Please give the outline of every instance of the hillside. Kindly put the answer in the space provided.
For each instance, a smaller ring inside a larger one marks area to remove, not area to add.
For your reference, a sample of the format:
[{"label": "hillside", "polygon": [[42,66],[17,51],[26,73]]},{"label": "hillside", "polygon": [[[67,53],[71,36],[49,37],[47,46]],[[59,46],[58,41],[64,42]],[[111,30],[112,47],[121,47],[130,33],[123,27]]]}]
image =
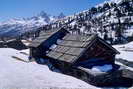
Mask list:
[{"label": "hillside", "polygon": [[[46,89],[64,88],[68,89],[72,88],[91,89],[100,89],[96,87],[95,87],[84,82],[73,77],[50,71],[48,67],[45,65],[40,65],[34,62],[28,62],[28,55],[27,55],[29,50],[26,50],[18,51],[14,49],[8,48],[0,48],[0,61],[1,59],[0,66],[1,70],[0,71],[0,88],[5,89],[12,89],[10,88],[16,89],[20,88],[29,89],[33,89],[37,88],[41,89],[48,88]],[[133,46],[132,44],[133,42],[131,42],[131,43],[123,45],[114,45],[115,48],[120,51],[121,54],[116,56],[116,58],[121,58],[127,61],[128,62],[132,62],[133,55],[133,51],[129,51],[127,50],[132,50]],[[129,65],[124,65],[126,64],[120,61],[116,61],[117,64],[121,65],[125,68],[130,69],[128,70],[133,70],[133,66]],[[13,56],[21,58],[25,60],[26,61],[17,60],[14,58],[13,57]],[[125,50],[126,48],[126,52]],[[122,87],[121,89],[123,89]]]},{"label": "hillside", "polygon": [[12,58],[12,56],[15,56],[20,57],[24,59],[27,59],[27,56],[26,56],[20,52],[28,52],[28,50],[19,51],[9,48],[1,48],[0,51],[0,61],[1,59],[0,66],[0,84],[0,88],[3,89],[16,89],[20,88],[29,89],[35,89],[40,88],[38,89],[43,89],[47,88],[47,89],[64,88],[82,88],[93,89],[97,89],[97,88],[82,81],[70,76],[68,76],[61,74],[50,71],[48,67],[45,65],[40,65],[34,62],[28,63]]},{"label": "hillside", "polygon": [[131,41],[133,38],[133,1],[131,0],[110,0],[112,1],[107,1],[91,8],[82,12],[80,12],[70,16],[68,16],[65,18],[61,20],[56,22],[55,24],[57,24],[57,23],[63,26],[67,24],[67,28],[71,31],[79,33],[92,34],[96,34],[96,33],[102,38],[106,40],[108,40],[114,43],[123,43],[129,41]]},{"label": "hillside", "polygon": [[26,19],[18,20],[14,20],[8,21],[4,23],[1,23],[0,28],[0,35],[3,41],[4,36],[5,37],[17,37],[21,39],[26,38],[33,37],[34,39],[34,34],[38,33],[42,30],[48,30],[60,28],[65,26],[67,30],[74,34],[80,33],[81,34],[97,34],[102,38],[108,41],[109,43],[114,44],[122,43],[126,43],[133,40],[133,1],[131,0],[108,0],[87,10],[68,16],[64,17],[63,13],[62,13],[57,17],[53,16],[49,16],[49,15],[43,12],[40,14],[34,17]]},{"label": "hillside", "polygon": [[5,37],[14,38],[19,36],[25,33],[26,32],[32,32],[34,33],[37,29],[38,28],[48,24],[64,17],[66,16],[62,13],[61,13],[57,16],[52,16],[48,14],[43,11],[41,12],[35,16],[27,18],[15,18],[2,22],[0,22],[0,37]]},{"label": "hillside", "polygon": [[[59,89],[57,88],[66,89],[71,89],[69,88],[76,89],[102,89],[89,84],[76,78],[66,75],[64,75],[60,73],[53,72],[49,69],[47,65],[42,65],[35,62],[29,62],[28,58],[29,54],[29,49],[19,51],[9,47],[10,48],[1,48],[4,47],[8,47],[5,43],[16,41],[15,43],[17,43],[17,41],[22,41],[24,43],[28,45],[33,40],[37,37],[38,37],[40,32],[45,32],[45,30],[60,30],[62,27],[69,31],[72,34],[81,34],[83,35],[96,34],[100,37],[105,40],[120,52],[120,54],[116,55],[116,58],[115,63],[122,66],[119,67],[130,71],[129,74],[127,71],[126,75],[129,75],[132,80],[133,78],[132,74],[133,68],[133,0],[108,0],[104,2],[86,10],[69,16],[65,16],[62,12],[59,16],[51,16],[44,12],[42,12],[35,16],[27,18],[23,18],[11,19],[7,21],[3,22],[0,22],[0,45],[2,45],[0,49],[0,61],[1,59],[0,66],[0,89],[16,89],[20,88],[29,89]],[[105,70],[108,67],[104,66],[106,67],[101,67],[101,70]],[[94,70],[100,71],[100,67],[99,69],[94,67],[93,71]],[[12,45],[17,47],[16,44]],[[109,89],[107,88],[102,88],[105,89]],[[104,52],[107,53],[109,52]],[[122,89],[124,88],[119,88]]]}]

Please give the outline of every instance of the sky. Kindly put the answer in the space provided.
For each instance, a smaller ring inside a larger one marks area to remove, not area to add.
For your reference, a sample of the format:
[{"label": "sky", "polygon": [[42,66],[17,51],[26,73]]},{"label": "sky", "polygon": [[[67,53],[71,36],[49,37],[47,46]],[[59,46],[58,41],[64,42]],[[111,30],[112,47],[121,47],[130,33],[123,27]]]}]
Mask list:
[{"label": "sky", "polygon": [[62,12],[66,15],[70,15],[81,11],[89,9],[89,8],[105,1],[106,0],[0,0],[0,22],[5,21],[12,18],[24,18],[31,17],[36,15],[42,11],[43,11],[51,15],[57,15]]}]

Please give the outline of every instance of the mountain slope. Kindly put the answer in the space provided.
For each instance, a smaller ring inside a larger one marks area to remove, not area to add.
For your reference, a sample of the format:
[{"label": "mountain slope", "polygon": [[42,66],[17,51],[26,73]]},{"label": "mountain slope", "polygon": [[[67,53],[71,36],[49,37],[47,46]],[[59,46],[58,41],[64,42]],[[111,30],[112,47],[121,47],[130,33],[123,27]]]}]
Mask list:
[{"label": "mountain slope", "polygon": [[[97,34],[102,38],[108,41],[109,43],[114,44],[121,43],[125,43],[133,40],[133,1],[131,0],[108,0],[87,10],[65,17],[64,16],[62,13],[59,16],[55,17],[55,16],[48,18],[50,16],[45,13],[44,12],[40,13],[40,15],[30,18],[24,22],[18,21],[16,21],[15,24],[9,25],[10,24],[15,22],[9,22],[8,24],[2,24],[0,27],[0,36],[10,37],[13,36],[17,36],[24,33],[29,31],[34,32],[33,36],[34,35],[39,27],[43,27],[43,26],[47,28],[47,27],[43,25],[46,25],[47,23],[50,28],[46,30],[50,30],[52,26],[55,30],[55,28],[59,28],[63,26],[64,26],[72,33],[77,34],[75,33],[86,34]],[[26,23],[24,24],[17,24],[19,23]],[[52,24],[49,24],[50,22]],[[43,28],[42,30],[44,30]],[[27,34],[29,34],[28,32]]]},{"label": "mountain slope", "polygon": [[25,18],[15,19],[11,19],[7,21],[3,22],[0,23],[0,37],[15,37],[22,34],[26,32],[35,31],[36,31],[37,28],[41,27],[50,23],[56,21],[56,20],[64,17],[64,14],[62,13],[58,16],[51,16],[46,13],[42,11],[41,13],[36,16],[34,16],[30,18]]},{"label": "mountain slope", "polygon": [[133,1],[131,0],[110,0],[112,1],[107,1],[91,8],[85,11],[69,16],[63,19],[61,23],[61,21],[56,22],[63,25],[64,25],[64,22],[68,23],[72,21],[72,23],[68,24],[68,29],[72,31],[76,31],[82,33],[93,34],[97,34],[102,38],[106,40],[112,40],[112,42],[126,42],[126,40],[129,41],[129,37],[132,37],[133,39]]}]

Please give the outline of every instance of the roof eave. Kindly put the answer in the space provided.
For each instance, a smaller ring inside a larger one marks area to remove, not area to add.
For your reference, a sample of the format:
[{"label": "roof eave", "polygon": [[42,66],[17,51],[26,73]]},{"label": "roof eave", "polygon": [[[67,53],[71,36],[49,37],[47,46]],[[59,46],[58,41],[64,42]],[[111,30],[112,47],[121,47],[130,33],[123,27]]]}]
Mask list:
[{"label": "roof eave", "polygon": [[106,42],[102,40],[104,39],[102,39],[99,37],[97,38],[104,44],[114,51],[116,54],[120,54],[120,52],[114,48],[115,47],[109,46],[111,45]]}]

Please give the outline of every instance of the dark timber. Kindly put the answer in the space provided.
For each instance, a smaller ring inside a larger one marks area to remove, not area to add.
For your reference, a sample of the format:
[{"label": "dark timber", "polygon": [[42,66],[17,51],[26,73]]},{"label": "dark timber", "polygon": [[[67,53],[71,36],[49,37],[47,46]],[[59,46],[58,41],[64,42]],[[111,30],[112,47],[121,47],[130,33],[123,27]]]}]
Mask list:
[{"label": "dark timber", "polygon": [[[122,70],[118,70],[118,66],[115,63],[115,55],[118,54],[119,54],[119,52],[106,42],[102,39],[97,36],[98,35],[92,34],[88,35],[78,34],[71,34],[64,28],[60,28],[60,29],[48,31],[43,31],[45,32],[41,33],[39,37],[38,37],[29,45],[30,49],[30,58],[34,58],[38,63],[45,64],[49,64],[49,63],[53,66],[49,68],[52,70],[56,69],[60,70],[61,73],[76,77],[89,83],[93,85],[104,87],[102,86],[122,86],[127,87],[131,86],[132,80],[133,79],[127,78],[126,78],[122,76],[123,72]],[[103,65],[106,64],[110,64],[114,67],[113,68],[111,71],[100,74],[94,73],[89,69],[93,67],[94,66],[99,65]],[[38,60],[42,59],[45,60],[45,63],[42,63]],[[53,48],[51,48],[52,44],[57,45]],[[47,59],[47,63],[46,61]],[[127,82],[128,80],[128,84]]]}]

